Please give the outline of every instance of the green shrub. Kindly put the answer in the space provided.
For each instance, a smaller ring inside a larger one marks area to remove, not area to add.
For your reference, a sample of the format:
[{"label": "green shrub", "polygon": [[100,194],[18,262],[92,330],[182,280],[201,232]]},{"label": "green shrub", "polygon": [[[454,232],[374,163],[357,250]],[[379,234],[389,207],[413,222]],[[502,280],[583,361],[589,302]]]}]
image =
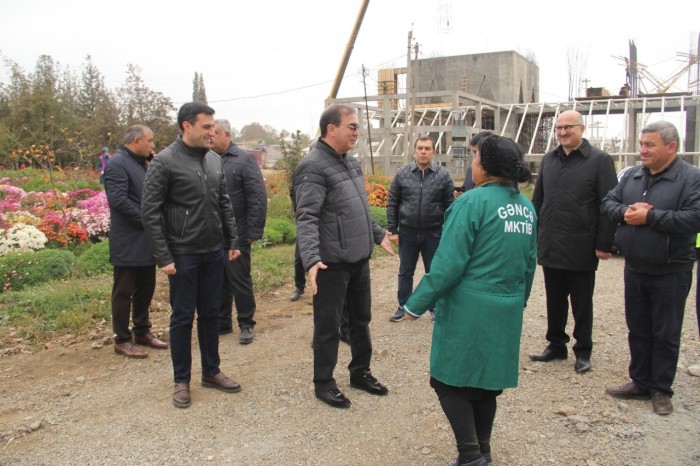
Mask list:
[{"label": "green shrub", "polygon": [[266,245],[270,245],[291,244],[295,242],[296,238],[296,229],[294,223],[288,220],[281,218],[268,218],[264,233],[263,243]]},{"label": "green shrub", "polygon": [[112,273],[113,268],[109,261],[109,243],[107,239],[105,241],[94,244],[82,253],[77,259],[78,269],[79,276],[93,276],[108,273]]},{"label": "green shrub", "polygon": [[13,253],[0,257],[0,293],[12,290],[17,291],[26,287],[49,281],[54,279],[68,277],[71,272],[76,260],[75,256],[71,251],[54,249],[45,249],[32,253]]},{"label": "green shrub", "polygon": [[276,193],[269,196],[267,210],[267,219],[276,218],[281,218],[293,221],[294,219],[294,214],[291,203],[291,199],[288,193]]},{"label": "green shrub", "polygon": [[386,208],[378,207],[374,206],[370,206],[370,212],[375,221],[383,228],[386,229],[387,227],[387,219]]}]

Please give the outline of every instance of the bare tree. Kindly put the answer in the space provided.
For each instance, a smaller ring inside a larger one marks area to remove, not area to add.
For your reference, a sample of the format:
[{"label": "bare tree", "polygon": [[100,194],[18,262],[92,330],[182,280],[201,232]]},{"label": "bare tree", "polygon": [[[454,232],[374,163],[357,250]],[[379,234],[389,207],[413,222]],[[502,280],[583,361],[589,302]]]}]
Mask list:
[{"label": "bare tree", "polygon": [[586,69],[587,59],[577,46],[569,46],[567,49],[568,83],[568,99],[573,100],[576,96],[580,95],[582,77]]}]

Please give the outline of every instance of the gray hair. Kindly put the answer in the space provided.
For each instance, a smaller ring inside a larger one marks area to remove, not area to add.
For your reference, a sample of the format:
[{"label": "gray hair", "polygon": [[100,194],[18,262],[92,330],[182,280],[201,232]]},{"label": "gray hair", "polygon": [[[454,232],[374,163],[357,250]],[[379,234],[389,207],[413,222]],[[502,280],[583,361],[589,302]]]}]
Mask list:
[{"label": "gray hair", "polygon": [[231,134],[231,127],[230,122],[226,119],[215,119],[215,124],[219,126],[223,129],[224,132],[229,132],[227,133]]},{"label": "gray hair", "polygon": [[642,134],[651,133],[659,133],[665,145],[673,142],[678,143],[680,139],[678,131],[676,127],[671,123],[667,121],[658,121],[647,124],[643,127],[641,131]]},{"label": "gray hair", "polygon": [[146,132],[151,129],[146,126],[138,124],[136,124],[128,127],[126,134],[124,138],[124,144],[130,144],[136,140],[144,137]]}]

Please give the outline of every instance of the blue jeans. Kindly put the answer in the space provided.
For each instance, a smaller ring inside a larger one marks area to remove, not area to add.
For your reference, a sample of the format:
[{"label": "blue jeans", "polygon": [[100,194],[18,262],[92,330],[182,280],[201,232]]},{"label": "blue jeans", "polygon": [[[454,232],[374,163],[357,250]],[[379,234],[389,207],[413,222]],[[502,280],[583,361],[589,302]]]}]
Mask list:
[{"label": "blue jeans", "polygon": [[195,309],[197,313],[197,328],[203,376],[212,376],[219,373],[220,360],[218,350],[218,314],[222,295],[224,272],[224,250],[210,253],[186,255],[174,255],[176,274],[168,276],[170,285],[170,300],[172,311],[170,322],[170,344],[175,383],[189,383],[191,378],[192,353],[191,349],[192,331]]},{"label": "blue jeans", "polygon": [[442,229],[426,230],[414,230],[403,227],[399,233],[399,254],[400,262],[398,278],[398,291],[397,296],[400,308],[404,305],[413,291],[413,278],[419,255],[422,257],[424,268],[427,274],[430,270],[430,266],[434,255],[438,247],[441,236]]},{"label": "blue jeans", "polygon": [[629,371],[630,377],[638,388],[646,393],[662,392],[669,395],[673,394],[672,386],[675,376],[680,344],[680,338],[686,299],[691,288],[692,272],[676,272],[659,275],[653,275],[633,272],[626,267],[624,272],[625,286],[625,313],[629,334],[630,360]]}]

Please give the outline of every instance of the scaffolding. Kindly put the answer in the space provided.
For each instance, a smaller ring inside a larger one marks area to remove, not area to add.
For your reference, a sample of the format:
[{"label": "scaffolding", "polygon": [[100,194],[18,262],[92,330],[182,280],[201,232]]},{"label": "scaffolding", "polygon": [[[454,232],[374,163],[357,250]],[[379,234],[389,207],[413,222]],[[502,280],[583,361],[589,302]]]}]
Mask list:
[{"label": "scaffolding", "polygon": [[458,179],[471,155],[464,142],[480,131],[489,130],[518,142],[526,150],[526,159],[536,169],[542,156],[558,144],[554,131],[554,123],[561,112],[574,109],[583,115],[586,127],[585,138],[615,158],[619,169],[636,164],[639,131],[648,121],[667,120],[675,124],[681,136],[679,152],[685,159],[697,166],[700,161],[700,123],[698,119],[699,96],[686,93],[641,96],[636,98],[628,98],[621,96],[583,98],[564,102],[537,102],[510,104],[502,104],[460,91],[416,92],[417,100],[426,99],[441,103],[406,106],[407,94],[385,94],[367,97],[369,112],[365,114],[365,97],[333,99],[326,103],[341,103],[360,108],[361,127],[371,126],[372,140],[367,139],[365,131],[358,142],[357,155],[364,169],[368,169],[370,143],[374,151],[374,164],[385,174],[392,175],[411,154],[407,154],[403,143],[408,123],[413,122],[412,139],[422,136],[429,136],[435,141],[436,160],[450,169]]}]

